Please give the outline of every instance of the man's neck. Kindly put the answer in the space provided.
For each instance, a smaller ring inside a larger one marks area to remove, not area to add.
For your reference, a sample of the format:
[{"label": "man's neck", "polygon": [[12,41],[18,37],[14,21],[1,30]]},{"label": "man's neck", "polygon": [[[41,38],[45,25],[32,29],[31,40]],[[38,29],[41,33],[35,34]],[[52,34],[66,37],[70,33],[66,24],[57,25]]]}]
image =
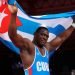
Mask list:
[{"label": "man's neck", "polygon": [[43,46],[38,44],[36,41],[32,41],[37,47],[41,48],[45,47]]}]

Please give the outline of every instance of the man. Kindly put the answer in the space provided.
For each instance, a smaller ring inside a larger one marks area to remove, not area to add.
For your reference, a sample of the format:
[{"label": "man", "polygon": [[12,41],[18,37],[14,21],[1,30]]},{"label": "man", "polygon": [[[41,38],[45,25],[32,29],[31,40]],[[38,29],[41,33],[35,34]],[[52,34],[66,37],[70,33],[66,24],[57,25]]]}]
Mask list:
[{"label": "man", "polygon": [[26,75],[49,75],[48,60],[48,51],[50,51],[56,48],[62,44],[70,35],[74,29],[75,28],[71,27],[66,31],[58,37],[57,37],[53,40],[51,42],[47,42],[49,35],[48,29],[44,27],[41,27],[39,28],[35,31],[33,41],[28,40],[30,39],[24,38],[18,34],[17,34],[16,19],[17,12],[17,8],[14,4],[14,6],[10,5],[8,5],[8,7],[11,13],[11,19],[9,28],[8,33],[10,38],[16,47],[17,46],[20,50],[20,55],[24,66],[25,72]]}]

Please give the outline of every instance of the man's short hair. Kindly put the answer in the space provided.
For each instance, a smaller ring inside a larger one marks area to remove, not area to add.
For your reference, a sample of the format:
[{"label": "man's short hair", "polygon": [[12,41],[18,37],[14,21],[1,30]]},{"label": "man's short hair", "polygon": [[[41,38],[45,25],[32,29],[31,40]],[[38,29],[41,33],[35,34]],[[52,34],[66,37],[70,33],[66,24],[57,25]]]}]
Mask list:
[{"label": "man's short hair", "polygon": [[41,29],[47,30],[49,32],[47,28],[45,27],[41,27],[37,28],[37,29],[34,33],[34,34],[38,33]]}]

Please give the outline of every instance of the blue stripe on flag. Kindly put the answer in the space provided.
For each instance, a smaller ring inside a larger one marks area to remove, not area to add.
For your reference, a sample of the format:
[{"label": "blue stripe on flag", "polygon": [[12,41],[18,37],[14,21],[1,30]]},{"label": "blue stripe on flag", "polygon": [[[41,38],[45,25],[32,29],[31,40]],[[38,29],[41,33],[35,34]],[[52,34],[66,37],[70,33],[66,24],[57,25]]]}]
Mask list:
[{"label": "blue stripe on flag", "polygon": [[[40,24],[35,22],[33,22],[29,20],[21,18],[20,19],[23,25],[19,27],[18,26],[18,30],[22,31],[23,32],[30,33],[28,34],[33,34],[36,30],[39,26],[40,28]],[[60,24],[58,25],[57,26],[53,28],[51,27],[47,27],[50,33],[52,33],[56,35],[58,35],[62,33],[64,30],[65,32],[65,28],[61,25]]]},{"label": "blue stripe on flag", "polygon": [[60,34],[65,31],[65,28],[61,25],[60,24],[55,27],[53,29],[52,27],[48,27],[49,32],[50,32],[56,35],[56,36]]},{"label": "blue stripe on flag", "polygon": [[35,31],[39,26],[40,28],[40,24],[29,20],[25,19],[19,17],[20,21],[22,22],[22,26],[18,27],[18,31],[19,29],[20,31],[28,33],[33,34],[34,31],[35,33]]},{"label": "blue stripe on flag", "polygon": [[8,0],[8,4],[13,5],[15,4],[13,3],[17,0]]}]

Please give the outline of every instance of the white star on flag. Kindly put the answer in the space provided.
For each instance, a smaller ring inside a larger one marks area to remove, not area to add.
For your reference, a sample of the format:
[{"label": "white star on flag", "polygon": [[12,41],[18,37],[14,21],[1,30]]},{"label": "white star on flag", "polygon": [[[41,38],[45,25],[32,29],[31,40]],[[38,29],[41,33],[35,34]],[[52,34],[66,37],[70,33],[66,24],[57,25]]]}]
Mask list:
[{"label": "white star on flag", "polygon": [[3,12],[0,12],[0,28],[1,26],[2,21],[5,16],[7,16],[9,15],[4,13],[5,9],[4,8]]}]

